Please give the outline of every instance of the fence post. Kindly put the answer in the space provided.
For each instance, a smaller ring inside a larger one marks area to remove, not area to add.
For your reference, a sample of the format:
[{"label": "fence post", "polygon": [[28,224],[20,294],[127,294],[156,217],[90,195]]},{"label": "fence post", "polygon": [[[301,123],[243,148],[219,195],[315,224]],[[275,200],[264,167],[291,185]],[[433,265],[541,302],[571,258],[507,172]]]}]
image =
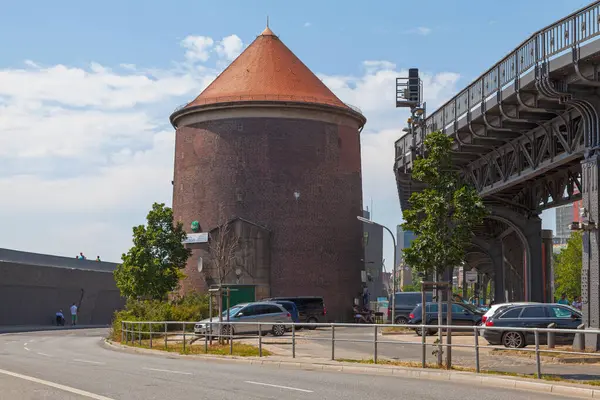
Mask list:
[{"label": "fence post", "polygon": [[478,327],[474,325],[474,337],[475,355],[476,369],[476,373],[480,373],[480,366],[479,347],[479,343],[478,339],[479,335]]},{"label": "fence post", "polygon": [[331,360],[335,360],[335,325],[331,324]]},{"label": "fence post", "polygon": [[[585,338],[583,333],[576,333],[575,336],[573,343],[573,349],[576,351],[583,351],[585,347]],[[580,324],[577,328],[577,330],[581,330],[585,328],[585,324]]]},{"label": "fence post", "polygon": [[185,322],[182,323],[183,331],[183,352],[187,351],[186,350],[186,340],[185,331],[186,325],[185,327]]},{"label": "fence post", "polygon": [[378,341],[377,336],[378,332],[378,328],[376,325],[374,328],[374,344],[373,342],[374,348],[374,352],[373,356],[374,364],[377,364],[378,356]]},{"label": "fence post", "polygon": [[141,347],[142,341],[142,331],[141,322],[137,324],[138,326],[138,332],[139,344]]},{"label": "fence post", "polygon": [[207,330],[212,328],[209,324],[205,325],[205,332],[204,347],[204,351],[206,355],[208,352],[208,340],[209,330]]},{"label": "fence post", "polygon": [[[551,349],[555,348],[555,332],[547,332],[547,345],[549,349]],[[556,328],[556,323],[552,323],[548,325],[548,328],[552,328],[552,329]]]},{"label": "fence post", "polygon": [[534,332],[535,344],[536,365],[536,375],[537,379],[541,379],[541,363],[540,359],[539,342],[539,332],[536,327]]},{"label": "fence post", "polygon": [[262,327],[261,323],[258,323],[258,327],[259,345],[259,357],[262,357]]},{"label": "fence post", "polygon": [[[422,326],[421,324],[421,336],[422,356],[422,368],[426,368],[426,329],[423,324]],[[422,323],[424,323],[424,320],[422,320]]]},{"label": "fence post", "polygon": [[229,330],[230,338],[229,336],[230,345],[229,354],[232,355],[233,353],[233,329],[231,325],[230,326]]},{"label": "fence post", "polygon": [[153,340],[152,335],[153,337],[152,330],[152,322],[149,322],[149,331],[150,339],[149,337],[150,343],[150,347],[152,350],[153,344]]},{"label": "fence post", "polygon": [[164,342],[165,346],[165,350],[168,350],[168,324],[165,320],[165,325],[164,329],[165,337]]},{"label": "fence post", "polygon": [[295,358],[296,354],[296,342],[295,327],[295,323],[293,323],[292,326],[292,357]]},{"label": "fence post", "polygon": [[123,321],[121,321],[121,343],[123,343],[124,339],[124,327],[125,325]]}]

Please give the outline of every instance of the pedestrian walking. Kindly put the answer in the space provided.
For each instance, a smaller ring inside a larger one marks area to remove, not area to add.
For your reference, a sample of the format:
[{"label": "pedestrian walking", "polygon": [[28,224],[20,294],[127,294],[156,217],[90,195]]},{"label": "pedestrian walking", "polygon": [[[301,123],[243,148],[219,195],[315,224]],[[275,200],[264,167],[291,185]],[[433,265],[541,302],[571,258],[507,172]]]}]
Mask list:
[{"label": "pedestrian walking", "polygon": [[74,302],[70,308],[71,318],[72,322],[72,326],[75,326],[77,323],[77,316],[78,308]]},{"label": "pedestrian walking", "polygon": [[578,310],[582,310],[582,297],[580,296],[576,298],[575,299],[572,304],[572,307],[578,309]]},{"label": "pedestrian walking", "polygon": [[569,305],[569,302],[567,298],[565,293],[564,292],[561,296],[560,301],[559,299],[558,304]]}]

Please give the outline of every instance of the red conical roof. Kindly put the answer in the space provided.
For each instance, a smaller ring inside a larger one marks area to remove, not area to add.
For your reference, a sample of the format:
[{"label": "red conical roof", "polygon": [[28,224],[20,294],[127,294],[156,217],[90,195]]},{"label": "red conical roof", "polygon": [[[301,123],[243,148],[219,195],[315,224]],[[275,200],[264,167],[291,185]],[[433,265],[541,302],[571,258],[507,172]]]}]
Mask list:
[{"label": "red conical roof", "polygon": [[325,104],[350,109],[318,78],[293,53],[268,27],[194,100],[188,104],[185,108],[209,104],[240,101],[286,101]]}]

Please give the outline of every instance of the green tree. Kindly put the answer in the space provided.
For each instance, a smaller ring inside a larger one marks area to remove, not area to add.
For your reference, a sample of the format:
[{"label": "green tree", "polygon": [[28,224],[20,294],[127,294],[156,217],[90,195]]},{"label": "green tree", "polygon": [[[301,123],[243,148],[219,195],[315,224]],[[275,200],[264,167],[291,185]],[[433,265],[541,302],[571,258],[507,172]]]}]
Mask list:
[{"label": "green tree", "polygon": [[114,273],[116,283],[123,297],[161,300],[178,287],[179,281],[184,276],[181,270],[185,267],[187,260],[191,254],[191,250],[185,248],[182,242],[187,236],[181,222],[173,223],[173,210],[161,203],[154,203],[151,210],[147,216],[147,224],[133,227],[133,245],[127,254],[122,254],[122,263],[117,268]]},{"label": "green tree", "polygon": [[567,242],[567,246],[561,250],[556,257],[556,261],[554,269],[555,289],[555,294],[556,298],[560,298],[561,294],[565,293],[568,299],[573,299],[581,295],[581,282],[582,260],[582,243],[583,239],[581,231],[573,231]]},{"label": "green tree", "polygon": [[454,139],[440,132],[431,132],[425,139],[426,156],[415,160],[412,171],[412,178],[427,185],[421,192],[414,192],[409,199],[410,209],[402,211],[405,221],[403,229],[412,231],[417,235],[410,247],[403,250],[406,263],[418,271],[428,274],[437,271],[439,276],[449,269],[459,265],[464,259],[466,249],[470,243],[473,229],[482,222],[488,212],[476,190],[461,179],[460,175],[453,165],[451,146]]},{"label": "green tree", "polygon": [[[417,235],[410,247],[403,250],[404,261],[414,269],[429,275],[437,271],[438,281],[445,271],[459,265],[464,259],[466,249],[470,244],[474,228],[482,223],[487,211],[480,197],[475,189],[462,180],[452,161],[452,138],[440,132],[432,132],[426,136],[424,143],[426,152],[424,157],[415,159],[412,170],[412,178],[425,184],[425,189],[419,192],[414,192],[409,199],[410,208],[403,211],[404,220],[403,229],[412,231]],[[438,322],[442,324],[442,296],[438,296]],[[436,351],[439,366],[442,362],[442,348],[440,344]],[[447,361],[450,361],[450,348],[447,348]],[[441,343],[441,330],[438,330],[439,339]]]}]

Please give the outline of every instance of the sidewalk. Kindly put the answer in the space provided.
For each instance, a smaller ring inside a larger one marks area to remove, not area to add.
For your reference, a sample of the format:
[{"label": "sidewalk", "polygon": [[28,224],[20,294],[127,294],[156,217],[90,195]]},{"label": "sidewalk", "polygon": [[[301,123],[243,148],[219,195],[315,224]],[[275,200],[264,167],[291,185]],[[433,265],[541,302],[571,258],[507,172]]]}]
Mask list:
[{"label": "sidewalk", "polygon": [[67,325],[63,326],[47,325],[22,325],[18,326],[0,326],[0,334],[11,333],[33,332],[40,331],[68,330],[79,329],[106,328],[110,327],[107,325],[81,325],[71,326]]}]

